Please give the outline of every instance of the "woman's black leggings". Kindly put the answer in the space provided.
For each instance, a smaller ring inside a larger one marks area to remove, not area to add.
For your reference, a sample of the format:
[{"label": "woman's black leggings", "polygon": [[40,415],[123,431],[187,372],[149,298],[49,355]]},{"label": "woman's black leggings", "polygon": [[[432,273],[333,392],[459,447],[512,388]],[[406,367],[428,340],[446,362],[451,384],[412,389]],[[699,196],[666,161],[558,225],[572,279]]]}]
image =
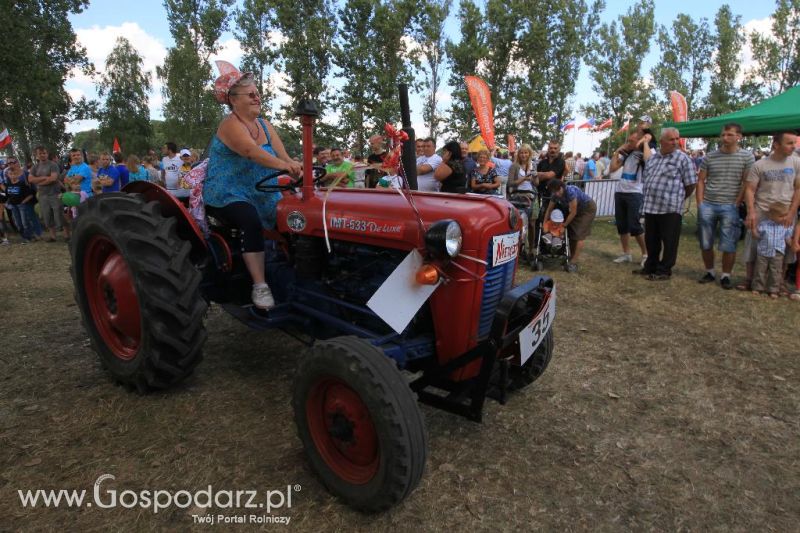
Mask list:
[{"label": "woman's black leggings", "polygon": [[263,234],[263,226],[259,215],[256,209],[252,204],[243,201],[229,204],[223,207],[213,207],[212,210],[217,212],[223,217],[235,225],[242,233],[242,251],[246,253],[255,252],[263,252],[265,248]]}]

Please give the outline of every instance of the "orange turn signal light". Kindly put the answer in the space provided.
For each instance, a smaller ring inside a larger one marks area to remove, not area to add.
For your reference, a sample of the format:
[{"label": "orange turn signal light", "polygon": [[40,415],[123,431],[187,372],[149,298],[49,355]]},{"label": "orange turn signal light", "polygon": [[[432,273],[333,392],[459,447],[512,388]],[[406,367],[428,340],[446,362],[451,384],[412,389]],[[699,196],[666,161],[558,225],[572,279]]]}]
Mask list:
[{"label": "orange turn signal light", "polygon": [[423,264],[416,273],[416,279],[417,283],[425,285],[434,285],[438,282],[439,278],[439,272],[433,265],[429,264]]}]

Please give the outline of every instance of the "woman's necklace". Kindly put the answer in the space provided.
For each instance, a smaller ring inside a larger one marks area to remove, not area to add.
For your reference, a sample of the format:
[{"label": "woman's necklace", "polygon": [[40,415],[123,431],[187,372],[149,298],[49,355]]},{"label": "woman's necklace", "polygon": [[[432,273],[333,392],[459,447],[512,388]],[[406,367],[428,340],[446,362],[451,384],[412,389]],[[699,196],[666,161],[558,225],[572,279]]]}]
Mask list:
[{"label": "woman's necklace", "polygon": [[258,139],[259,133],[258,127],[256,124],[256,131],[255,136],[251,131],[248,124],[234,111],[233,112],[233,113],[237,118],[246,128],[249,134],[254,141]]}]

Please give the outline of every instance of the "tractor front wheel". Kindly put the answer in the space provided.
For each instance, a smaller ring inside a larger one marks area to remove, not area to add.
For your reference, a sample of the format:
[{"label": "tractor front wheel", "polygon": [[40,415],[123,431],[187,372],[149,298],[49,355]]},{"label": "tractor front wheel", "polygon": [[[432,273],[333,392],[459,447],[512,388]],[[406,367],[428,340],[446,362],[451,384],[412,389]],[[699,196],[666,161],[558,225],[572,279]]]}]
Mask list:
[{"label": "tractor front wheel", "polygon": [[534,353],[530,357],[522,366],[510,366],[509,371],[509,376],[510,380],[509,389],[514,390],[521,389],[531,384],[535,381],[543,374],[551,359],[554,347],[553,330],[552,328],[546,333],[545,337]]},{"label": "tractor front wheel", "polygon": [[427,437],[421,413],[409,386],[393,362],[380,350],[363,340],[355,337],[340,337],[315,343],[298,367],[293,394],[294,415],[299,435],[313,468],[331,492],[356,509],[367,512],[384,510],[401,501],[416,487],[423,473],[427,454]]},{"label": "tractor front wheel", "polygon": [[186,377],[199,362],[206,335],[203,320],[207,305],[200,292],[201,275],[190,260],[191,245],[177,236],[175,220],[161,215],[159,203],[146,203],[141,195],[112,192],[92,198],[80,206],[70,245],[71,267],[76,299],[88,335],[103,365],[116,380],[141,392],[168,387]]}]

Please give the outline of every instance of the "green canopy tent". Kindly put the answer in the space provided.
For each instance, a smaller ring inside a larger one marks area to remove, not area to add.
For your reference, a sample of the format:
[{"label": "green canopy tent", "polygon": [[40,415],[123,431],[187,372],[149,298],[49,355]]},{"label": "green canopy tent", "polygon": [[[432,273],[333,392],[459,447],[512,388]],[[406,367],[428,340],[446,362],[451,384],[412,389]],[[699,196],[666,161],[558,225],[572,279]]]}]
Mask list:
[{"label": "green canopy tent", "polygon": [[796,86],[776,96],[765,100],[748,108],[716,117],[700,120],[688,121],[679,123],[671,122],[665,122],[662,127],[674,127],[679,130],[681,137],[689,138],[694,137],[714,137],[719,135],[724,124],[734,122],[741,124],[745,135],[769,135],[778,131],[800,129],[800,86]]}]

